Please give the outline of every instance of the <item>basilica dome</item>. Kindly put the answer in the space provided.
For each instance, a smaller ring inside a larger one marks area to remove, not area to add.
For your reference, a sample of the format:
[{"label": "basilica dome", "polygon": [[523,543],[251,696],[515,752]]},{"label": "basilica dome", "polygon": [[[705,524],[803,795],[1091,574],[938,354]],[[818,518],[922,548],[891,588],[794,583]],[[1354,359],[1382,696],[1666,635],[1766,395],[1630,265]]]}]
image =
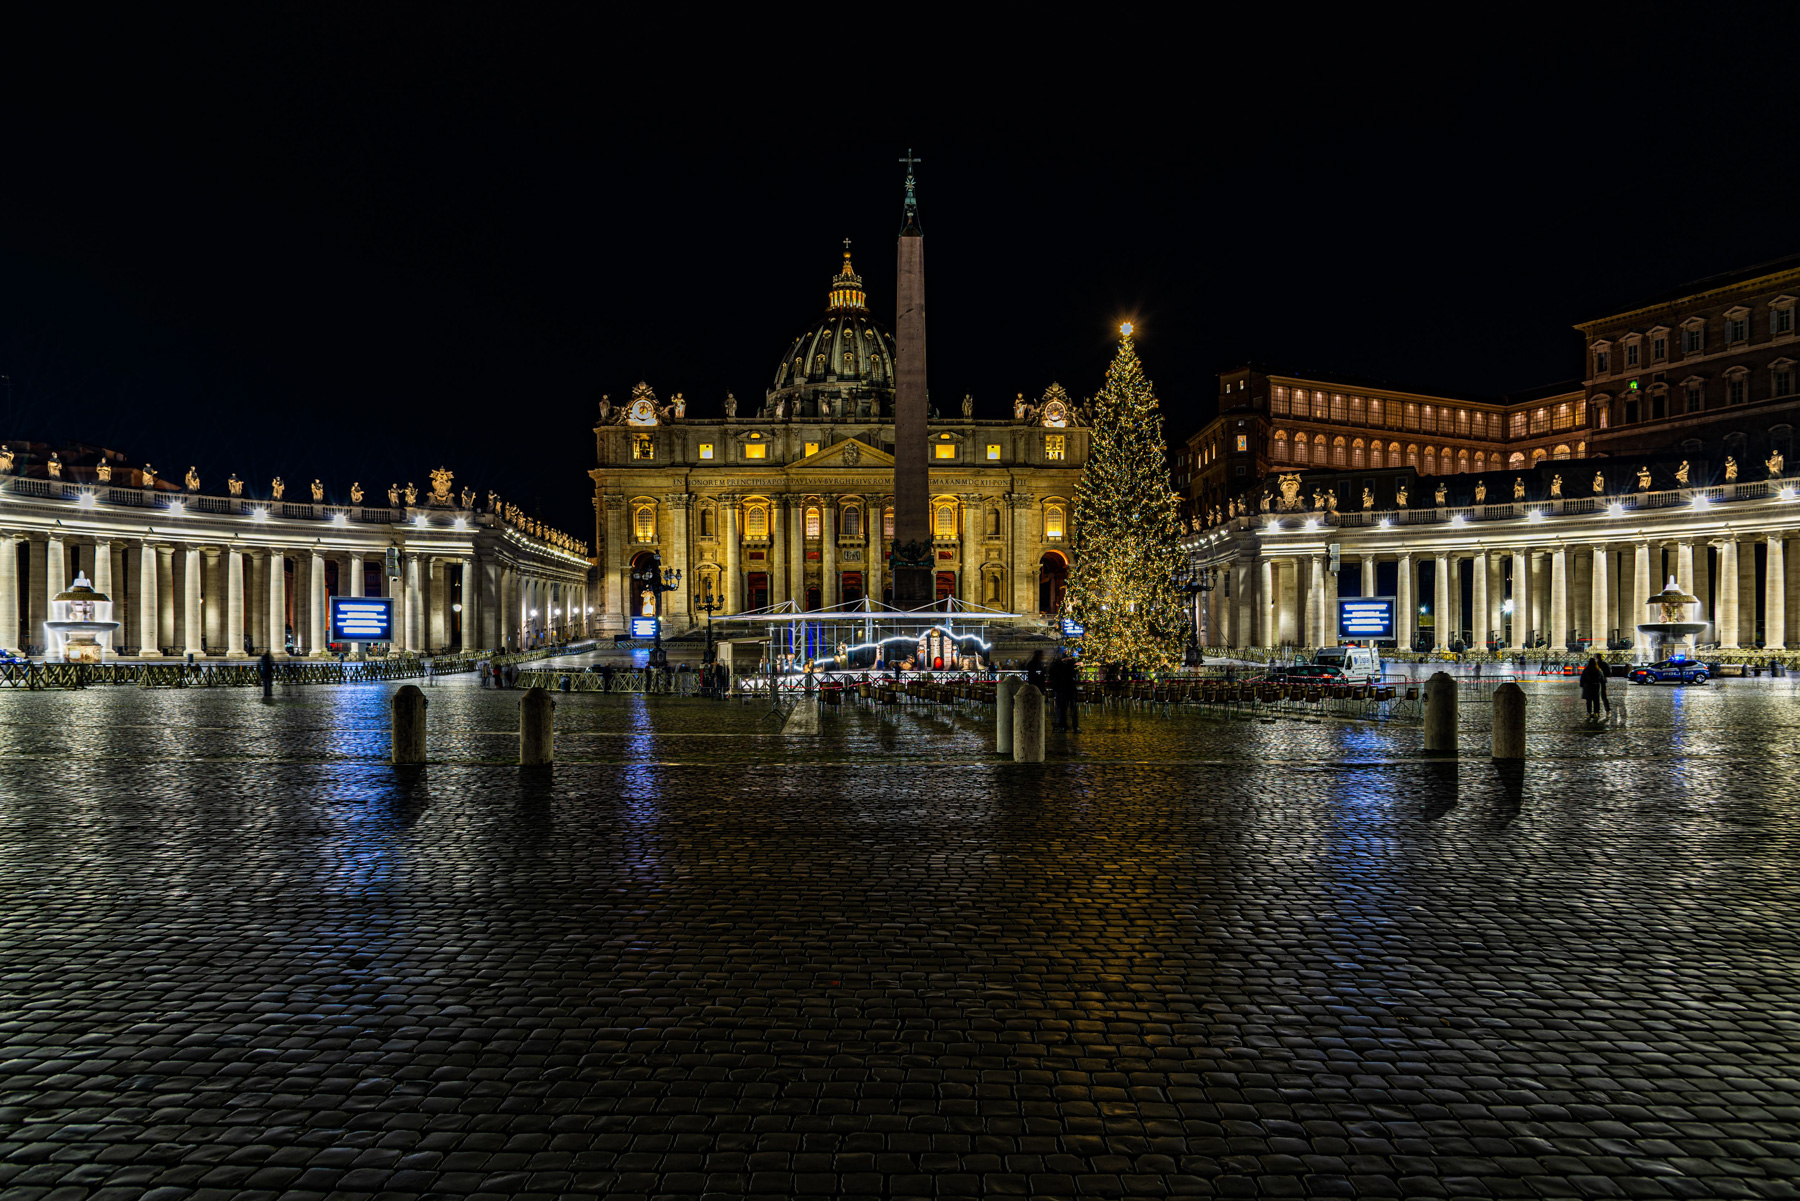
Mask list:
[{"label": "basilica dome", "polygon": [[846,248],[841,271],[833,278],[826,312],[811,328],[796,338],[776,370],[773,384],[766,394],[766,413],[787,418],[832,419],[879,419],[890,413],[894,386],[894,337],[870,317],[860,276],[855,273]]}]

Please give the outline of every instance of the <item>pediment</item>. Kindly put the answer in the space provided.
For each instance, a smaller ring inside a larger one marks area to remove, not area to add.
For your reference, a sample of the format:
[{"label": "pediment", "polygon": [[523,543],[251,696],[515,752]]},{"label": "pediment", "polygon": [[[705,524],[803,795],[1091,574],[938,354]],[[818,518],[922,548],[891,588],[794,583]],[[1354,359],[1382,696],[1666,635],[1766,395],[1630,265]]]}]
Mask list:
[{"label": "pediment", "polygon": [[853,438],[824,447],[794,465],[798,468],[891,468],[895,462],[893,456]]}]

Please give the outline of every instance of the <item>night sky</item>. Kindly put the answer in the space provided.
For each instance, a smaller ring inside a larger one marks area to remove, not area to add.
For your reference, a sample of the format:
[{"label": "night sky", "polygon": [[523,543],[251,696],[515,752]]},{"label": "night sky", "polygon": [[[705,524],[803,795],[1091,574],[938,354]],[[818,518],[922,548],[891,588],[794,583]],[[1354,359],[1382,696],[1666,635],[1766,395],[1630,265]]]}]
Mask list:
[{"label": "night sky", "polygon": [[585,538],[595,401],[644,380],[711,416],[729,389],[753,412],[788,341],[819,314],[846,235],[880,320],[890,325],[903,151],[916,150],[927,252],[932,402],[948,414],[968,392],[986,417],[1056,380],[1082,396],[1099,386],[1117,321],[1130,317],[1177,434],[1209,413],[1215,371],[1245,359],[1467,392],[1519,390],[1576,376],[1580,349],[1570,324],[1685,280],[1799,251],[1791,29],[1767,26],[1781,8],[1734,10],[1732,29],[1696,9],[1631,9],[1634,32],[1615,22],[1458,33],[1481,48],[1420,52],[1358,24],[1311,40],[1246,29],[1157,53],[1166,32],[1151,25],[1078,31],[1062,46],[1007,46],[974,30],[915,40],[967,48],[904,62],[877,31],[820,30],[816,41],[774,23],[627,30],[599,5],[596,20],[415,18],[341,8],[239,18],[259,25],[7,27],[0,197],[0,437],[104,443],[173,477],[196,463],[211,492],[234,470],[261,492],[272,475],[380,490],[442,464]]}]

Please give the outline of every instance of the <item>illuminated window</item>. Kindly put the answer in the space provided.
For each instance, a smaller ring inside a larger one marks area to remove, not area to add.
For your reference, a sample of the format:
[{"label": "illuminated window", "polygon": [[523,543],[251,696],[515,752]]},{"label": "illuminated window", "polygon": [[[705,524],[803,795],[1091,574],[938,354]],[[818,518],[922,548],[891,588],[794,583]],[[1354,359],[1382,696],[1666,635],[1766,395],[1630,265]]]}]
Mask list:
[{"label": "illuminated window", "polygon": [[1557,460],[1565,460],[1569,459],[1571,454],[1570,447],[1566,444],[1558,444],[1554,449],[1552,457]]},{"label": "illuminated window", "polygon": [[813,441],[808,441],[803,444],[804,448],[804,456],[809,457],[818,453],[820,447],[820,443]]},{"label": "illuminated window", "polygon": [[646,504],[634,506],[634,531],[637,542],[652,542],[655,537],[655,510],[653,505]]},{"label": "illuminated window", "polygon": [[759,504],[747,506],[745,528],[746,536],[753,538],[765,538],[768,534],[768,516],[766,506]]},{"label": "illuminated window", "polygon": [[1552,419],[1552,427],[1558,431],[1571,428],[1573,424],[1573,414],[1571,406],[1566,402],[1562,402],[1555,407]]},{"label": "illuminated window", "polygon": [[892,539],[894,533],[894,516],[892,508],[886,508],[883,513],[883,537]]},{"label": "illuminated window", "polygon": [[956,458],[956,444],[947,442],[934,443],[934,457],[941,460],[950,460]]},{"label": "illuminated window", "polygon": [[1045,435],[1045,455],[1046,461],[1063,461],[1066,457],[1066,446],[1065,435]]},{"label": "illuminated window", "polygon": [[935,508],[934,533],[936,537],[954,537],[956,532],[956,519],[954,506],[947,504],[941,504]]},{"label": "illuminated window", "polygon": [[1001,456],[1001,448],[999,444],[986,444],[986,458],[990,461],[998,461]]},{"label": "illuminated window", "polygon": [[1272,448],[1272,458],[1276,461],[1286,461],[1288,457],[1288,443],[1286,431],[1276,430],[1273,435]]},{"label": "illuminated window", "polygon": [[1378,398],[1369,398],[1368,403],[1368,420],[1370,425],[1379,426],[1383,423],[1384,413],[1384,402]]},{"label": "illuminated window", "polygon": [[1541,408],[1530,411],[1530,433],[1535,435],[1547,432],[1549,427],[1549,410],[1545,408]]},{"label": "illuminated window", "polygon": [[1418,448],[1417,444],[1408,444],[1406,451],[1407,466],[1417,470],[1419,465]]},{"label": "illuminated window", "polygon": [[1289,396],[1288,389],[1284,386],[1277,386],[1273,388],[1271,399],[1271,412],[1276,415],[1286,415],[1289,410]]},{"label": "illuminated window", "polygon": [[1307,463],[1309,459],[1309,444],[1304,434],[1296,434],[1293,440],[1293,458],[1296,463]]},{"label": "illuminated window", "polygon": [[1361,425],[1365,420],[1365,402],[1362,396],[1351,396],[1349,400],[1349,418],[1351,423]]},{"label": "illuminated window", "polygon": [[1311,411],[1314,420],[1325,421],[1329,419],[1330,403],[1328,394],[1322,391],[1312,392]]},{"label": "illuminated window", "polygon": [[1517,470],[1523,467],[1525,463],[1525,457],[1523,452],[1514,452],[1509,456],[1508,463],[1509,469]]},{"label": "illuminated window", "polygon": [[1424,452],[1423,466],[1420,474],[1430,475],[1436,473],[1436,465],[1435,448],[1427,446]]},{"label": "illuminated window", "polygon": [[1057,504],[1050,504],[1045,511],[1045,540],[1061,540],[1064,535],[1064,510],[1062,506]]},{"label": "illuminated window", "polygon": [[1331,450],[1331,462],[1334,467],[1342,468],[1347,466],[1347,446],[1344,438],[1340,436],[1334,439]]},{"label": "illuminated window", "polygon": [[1362,438],[1358,438],[1351,444],[1351,456],[1350,465],[1354,468],[1363,468],[1366,464],[1365,444]]},{"label": "illuminated window", "polygon": [[699,446],[699,457],[703,460],[711,460],[714,456],[714,445],[711,443],[701,443]]},{"label": "illuminated window", "polygon": [[1457,453],[1457,466],[1456,470],[1460,473],[1466,473],[1470,470],[1469,451],[1466,449],[1459,449]]},{"label": "illuminated window", "polygon": [[767,458],[767,446],[763,443],[748,443],[743,446],[744,458],[750,460],[761,460]]},{"label": "illuminated window", "polygon": [[1509,430],[1507,436],[1515,440],[1527,436],[1527,415],[1523,411],[1510,414],[1508,421]]},{"label": "illuminated window", "polygon": [[1330,420],[1338,424],[1344,423],[1347,419],[1347,398],[1341,394],[1332,394],[1330,401]]},{"label": "illuminated window", "polygon": [[821,514],[819,509],[815,507],[808,507],[805,512],[805,536],[809,539],[818,539],[821,535]]},{"label": "illuminated window", "polygon": [[654,445],[652,436],[647,434],[638,434],[632,436],[632,456],[634,460],[648,460],[654,457]]},{"label": "illuminated window", "polygon": [[1236,448],[1238,452],[1247,452],[1248,448],[1248,435],[1244,434],[1240,434],[1236,436]]},{"label": "illuminated window", "polygon": [[860,509],[853,507],[847,507],[842,512],[842,533],[847,538],[858,538],[861,534]]}]

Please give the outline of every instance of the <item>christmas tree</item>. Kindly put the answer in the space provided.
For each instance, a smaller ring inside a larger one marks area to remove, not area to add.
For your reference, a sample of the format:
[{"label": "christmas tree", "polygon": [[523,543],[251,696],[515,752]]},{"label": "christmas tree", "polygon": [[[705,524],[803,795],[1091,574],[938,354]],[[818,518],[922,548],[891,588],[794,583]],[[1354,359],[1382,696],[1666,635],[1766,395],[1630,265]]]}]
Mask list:
[{"label": "christmas tree", "polygon": [[1168,670],[1180,665],[1189,625],[1183,602],[1173,583],[1180,560],[1177,498],[1169,485],[1159,404],[1135,351],[1128,323],[1092,410],[1093,425],[1089,455],[1074,504],[1073,565],[1066,601],[1068,615],[1084,626],[1088,658],[1100,662],[1154,670]]}]

